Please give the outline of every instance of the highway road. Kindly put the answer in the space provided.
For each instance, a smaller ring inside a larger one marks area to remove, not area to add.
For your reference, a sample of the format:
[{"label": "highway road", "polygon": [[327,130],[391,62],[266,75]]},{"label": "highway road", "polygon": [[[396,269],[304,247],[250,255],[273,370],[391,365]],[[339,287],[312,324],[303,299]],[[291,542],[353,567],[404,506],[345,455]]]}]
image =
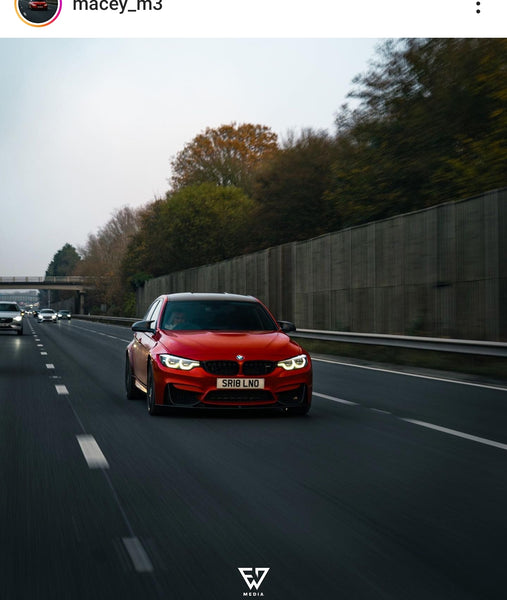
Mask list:
[{"label": "highway road", "polygon": [[[496,600],[504,597],[507,586],[507,388],[477,380],[447,381],[439,377],[343,364],[338,359],[318,357],[314,360],[314,404],[307,418],[244,413],[180,414],[150,418],[142,401],[127,401],[123,387],[124,353],[131,332],[125,328],[77,320],[39,324],[27,317],[24,336],[0,333],[0,600],[116,599],[233,600],[258,596],[270,600]],[[253,584],[258,569],[269,569],[258,589]]]}]

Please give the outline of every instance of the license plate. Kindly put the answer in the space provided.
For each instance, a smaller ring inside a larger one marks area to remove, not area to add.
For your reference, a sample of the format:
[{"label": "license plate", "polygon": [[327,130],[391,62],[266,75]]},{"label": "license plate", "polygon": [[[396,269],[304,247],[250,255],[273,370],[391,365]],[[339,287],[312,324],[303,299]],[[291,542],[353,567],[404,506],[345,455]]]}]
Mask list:
[{"label": "license plate", "polygon": [[218,378],[217,381],[217,389],[264,389],[264,378]]}]

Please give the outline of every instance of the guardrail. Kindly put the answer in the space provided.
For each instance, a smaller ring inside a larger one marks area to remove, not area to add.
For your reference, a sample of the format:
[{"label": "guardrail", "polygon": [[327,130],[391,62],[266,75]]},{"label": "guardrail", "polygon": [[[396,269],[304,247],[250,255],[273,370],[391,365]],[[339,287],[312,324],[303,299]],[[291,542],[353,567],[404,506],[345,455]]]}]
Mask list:
[{"label": "guardrail", "polygon": [[98,315],[87,315],[73,314],[73,318],[84,320],[95,321],[100,322],[120,325],[125,326],[131,326],[135,322],[142,319],[139,317],[132,318],[126,317],[118,317]]},{"label": "guardrail", "polygon": [[[463,354],[468,354],[484,356],[491,356],[507,358],[507,343],[475,340],[464,340],[440,338],[379,334],[342,332],[303,329],[299,329],[290,335],[294,337],[306,339],[381,346],[387,346]],[[140,318],[113,317],[96,315],[75,315],[75,318],[127,326],[131,325]]]},{"label": "guardrail", "polygon": [[507,357],[507,343],[475,340],[465,340],[441,338],[378,334],[342,332],[325,331],[304,329],[298,329],[293,335],[300,338],[339,342],[407,348],[466,354],[472,354],[486,356]]},{"label": "guardrail", "polygon": [[10,277],[0,276],[0,283],[74,283],[93,282],[95,278],[83,276],[14,276]]}]

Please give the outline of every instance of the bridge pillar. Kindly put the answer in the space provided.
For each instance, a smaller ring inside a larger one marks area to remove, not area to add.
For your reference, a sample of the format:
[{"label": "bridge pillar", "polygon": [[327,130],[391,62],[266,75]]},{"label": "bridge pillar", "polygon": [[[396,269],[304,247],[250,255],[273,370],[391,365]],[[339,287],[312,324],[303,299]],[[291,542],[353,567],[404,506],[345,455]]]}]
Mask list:
[{"label": "bridge pillar", "polygon": [[78,293],[79,297],[79,301],[78,314],[84,314],[84,305],[85,291],[83,290],[79,290]]}]

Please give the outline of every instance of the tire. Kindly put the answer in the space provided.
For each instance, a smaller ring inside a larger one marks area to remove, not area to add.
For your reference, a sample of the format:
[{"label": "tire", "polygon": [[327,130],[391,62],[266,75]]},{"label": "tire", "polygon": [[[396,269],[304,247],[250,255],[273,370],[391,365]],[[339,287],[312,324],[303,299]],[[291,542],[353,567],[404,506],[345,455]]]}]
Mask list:
[{"label": "tire", "polygon": [[23,329],[17,331],[17,335],[23,335]]},{"label": "tire", "polygon": [[147,391],[146,398],[148,413],[152,416],[161,414],[161,408],[155,404],[155,389],[153,379],[153,372],[151,362],[148,366],[147,377]]},{"label": "tire", "polygon": [[135,385],[129,358],[127,353],[125,363],[125,380],[126,394],[127,398],[131,400],[138,399],[142,398],[144,394],[138,389]]}]

